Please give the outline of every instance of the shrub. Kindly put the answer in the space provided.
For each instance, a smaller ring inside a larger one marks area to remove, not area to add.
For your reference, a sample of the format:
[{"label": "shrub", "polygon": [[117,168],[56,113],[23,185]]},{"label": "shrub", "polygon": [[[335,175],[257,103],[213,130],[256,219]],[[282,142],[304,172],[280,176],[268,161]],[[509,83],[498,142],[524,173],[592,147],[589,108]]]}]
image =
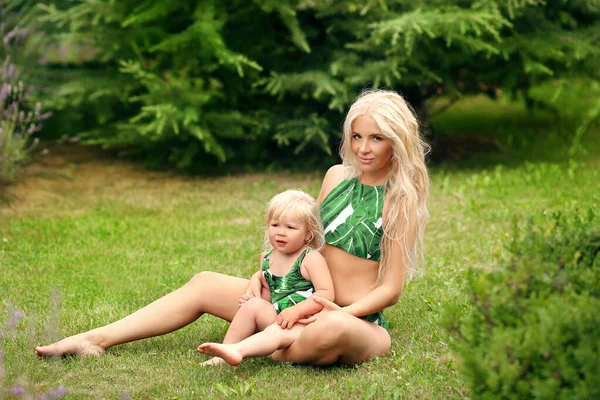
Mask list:
[{"label": "shrub", "polygon": [[[574,77],[600,81],[600,49],[596,23],[600,10],[593,1],[492,0],[415,2],[405,1],[319,1],[297,0],[210,1],[130,0],[113,1],[75,0],[36,2],[33,20],[44,34],[39,43],[45,65],[39,73],[58,91],[44,102],[62,118],[59,130],[82,136],[83,142],[99,144],[185,168],[198,163],[207,164],[267,165],[276,160],[288,165],[305,165],[308,156],[328,166],[339,143],[340,124],[352,99],[365,87],[393,87],[404,94],[427,126],[427,100],[444,96],[452,104],[466,95],[484,93],[495,99],[500,93],[523,96],[529,105],[551,106],[563,88],[571,88]],[[576,150],[587,127],[597,119],[595,108],[587,113],[573,146]],[[531,89],[544,82],[552,82],[552,96],[532,97]],[[599,96],[587,86],[584,95],[594,101]],[[295,146],[296,157],[279,146]]]},{"label": "shrub", "polygon": [[598,358],[600,351],[600,267],[600,232],[597,218],[591,210],[586,216],[576,215],[568,218],[558,213],[530,220],[522,235],[515,224],[514,237],[509,247],[509,256],[492,269],[469,269],[467,277],[468,301],[461,306],[448,306],[444,324],[453,337],[453,348],[460,361],[460,367],[474,398],[493,399],[501,398],[578,399],[600,398],[600,364]]}]

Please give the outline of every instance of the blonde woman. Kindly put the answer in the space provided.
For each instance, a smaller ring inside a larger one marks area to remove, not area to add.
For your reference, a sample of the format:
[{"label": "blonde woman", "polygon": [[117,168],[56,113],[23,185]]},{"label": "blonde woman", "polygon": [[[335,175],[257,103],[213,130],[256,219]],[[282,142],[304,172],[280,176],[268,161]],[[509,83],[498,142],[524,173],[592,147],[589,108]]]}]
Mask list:
[{"label": "blonde woman", "polygon": [[[427,147],[420,137],[418,123],[411,109],[401,96],[392,91],[371,90],[362,93],[352,105],[345,120],[341,152],[342,164],[331,167],[325,177],[317,200],[325,230],[326,245],[322,250],[333,281],[335,296],[334,302],[315,296],[311,298],[323,307],[320,312],[298,321],[307,325],[290,347],[272,354],[272,359],[315,365],[356,364],[388,352],[392,342],[382,310],[398,302],[406,278],[416,270],[422,258],[423,233],[428,220],[427,204],[429,181],[424,159]],[[98,355],[114,345],[167,333],[187,325],[206,313],[231,321],[238,310],[238,301],[249,285],[249,280],[210,272],[200,272],[182,287],[119,321],[36,349],[39,356],[56,356],[65,354]]]}]

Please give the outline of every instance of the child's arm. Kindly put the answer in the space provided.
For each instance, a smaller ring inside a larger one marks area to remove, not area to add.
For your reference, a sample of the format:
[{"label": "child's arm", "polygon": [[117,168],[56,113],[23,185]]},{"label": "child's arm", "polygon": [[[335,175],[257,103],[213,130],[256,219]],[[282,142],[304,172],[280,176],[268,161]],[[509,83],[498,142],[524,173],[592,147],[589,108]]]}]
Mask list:
[{"label": "child's arm", "polygon": [[[332,279],[326,262],[320,252],[316,251],[312,251],[304,259],[302,265],[305,269],[308,276],[306,278],[312,282],[315,289],[314,296],[318,296],[334,301],[334,289]],[[324,307],[316,302],[311,298],[309,298],[291,307],[287,308],[280,313],[277,318],[277,323],[283,328],[291,328],[301,317],[311,315],[320,311]]]},{"label": "child's arm", "polygon": [[[238,306],[241,307],[248,300],[253,297],[258,297],[270,301],[270,293],[268,289],[268,286],[264,279],[262,272],[262,262],[265,254],[263,253],[260,258],[261,261],[259,267],[258,271],[254,273],[251,277],[244,293],[239,300]],[[265,296],[265,286],[266,288],[266,292],[268,296]]]},{"label": "child's arm", "polygon": [[240,298],[238,306],[240,307],[248,300],[253,297],[261,297],[262,285],[260,281],[261,271],[257,271],[256,273],[252,275],[244,293]]},{"label": "child's arm", "polygon": [[269,302],[271,302],[271,294],[270,289],[267,283],[261,270],[260,272],[259,270],[259,280],[261,284],[261,293],[260,297],[265,300]]}]

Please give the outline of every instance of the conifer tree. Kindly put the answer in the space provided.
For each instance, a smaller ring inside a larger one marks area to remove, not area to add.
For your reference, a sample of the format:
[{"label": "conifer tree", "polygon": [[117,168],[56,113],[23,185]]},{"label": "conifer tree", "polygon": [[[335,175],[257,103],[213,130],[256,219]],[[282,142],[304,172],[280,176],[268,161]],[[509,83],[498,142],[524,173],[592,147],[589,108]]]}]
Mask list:
[{"label": "conifer tree", "polygon": [[343,113],[355,96],[366,87],[390,87],[403,93],[426,121],[426,100],[440,93],[453,100],[475,92],[495,96],[500,91],[524,96],[532,106],[531,88],[550,79],[561,86],[581,77],[600,80],[600,8],[595,0],[476,0],[464,1],[352,0],[340,2],[327,0],[180,1],[154,0],[150,1],[64,0],[37,4],[35,22],[46,30],[43,40],[45,75],[60,89],[53,106],[80,115],[89,141],[158,154],[162,159],[183,167],[205,158],[244,163],[270,162],[275,146],[292,144],[297,152],[317,147],[330,154],[337,145]]}]

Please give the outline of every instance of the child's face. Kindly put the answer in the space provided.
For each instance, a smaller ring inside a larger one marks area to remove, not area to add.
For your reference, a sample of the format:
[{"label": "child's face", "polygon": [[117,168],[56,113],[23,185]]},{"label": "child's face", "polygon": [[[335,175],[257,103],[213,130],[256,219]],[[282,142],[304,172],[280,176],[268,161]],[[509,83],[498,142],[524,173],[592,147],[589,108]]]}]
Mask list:
[{"label": "child's face", "polygon": [[275,249],[282,253],[287,254],[295,252],[305,246],[310,235],[304,223],[292,217],[283,217],[279,219],[271,219],[268,230],[269,240],[274,249]]}]

